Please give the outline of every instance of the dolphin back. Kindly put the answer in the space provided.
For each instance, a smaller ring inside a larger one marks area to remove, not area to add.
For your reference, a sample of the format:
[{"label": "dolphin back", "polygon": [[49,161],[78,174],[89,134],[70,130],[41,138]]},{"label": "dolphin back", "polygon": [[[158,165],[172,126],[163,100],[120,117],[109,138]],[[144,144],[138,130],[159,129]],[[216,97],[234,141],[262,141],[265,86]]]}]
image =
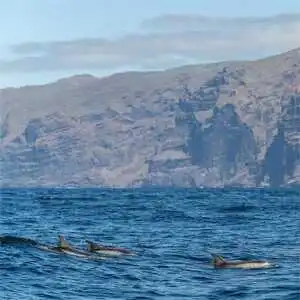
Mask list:
[{"label": "dolphin back", "polygon": [[250,269],[254,269],[265,268],[273,266],[274,265],[269,262],[261,260],[254,260],[234,261],[227,261],[222,257],[216,254],[211,254],[213,257],[213,262],[212,262],[215,268],[235,268]]},{"label": "dolphin back", "polygon": [[9,245],[15,244],[20,245],[38,245],[38,242],[32,239],[28,238],[14,236],[8,235],[3,235],[5,236],[0,236],[0,244]]},{"label": "dolphin back", "polygon": [[123,254],[130,255],[134,255],[130,250],[123,248],[122,248],[111,246],[100,244],[87,240],[86,239],[87,247],[88,251],[91,252],[103,252],[101,253],[107,252]]}]

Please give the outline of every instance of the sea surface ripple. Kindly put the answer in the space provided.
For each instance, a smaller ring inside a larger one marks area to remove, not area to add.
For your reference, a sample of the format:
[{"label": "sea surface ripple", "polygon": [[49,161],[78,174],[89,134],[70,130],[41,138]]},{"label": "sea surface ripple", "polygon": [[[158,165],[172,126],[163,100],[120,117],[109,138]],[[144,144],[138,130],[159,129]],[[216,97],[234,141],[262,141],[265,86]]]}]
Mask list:
[{"label": "sea surface ripple", "polygon": [[[102,243],[128,248],[136,252],[138,256],[113,258],[96,261],[43,251],[28,245],[0,245],[0,299],[4,300],[65,299],[77,300],[82,299],[190,299],[251,299],[258,300],[267,299],[300,300],[300,190],[285,189],[279,190],[247,189],[131,189],[2,189],[0,196],[0,235],[11,235],[30,238],[46,244],[54,245],[60,233],[72,244],[84,249],[86,239]],[[265,259],[276,263],[276,268],[254,270],[224,269],[213,269],[210,253],[217,253],[228,259]]]}]

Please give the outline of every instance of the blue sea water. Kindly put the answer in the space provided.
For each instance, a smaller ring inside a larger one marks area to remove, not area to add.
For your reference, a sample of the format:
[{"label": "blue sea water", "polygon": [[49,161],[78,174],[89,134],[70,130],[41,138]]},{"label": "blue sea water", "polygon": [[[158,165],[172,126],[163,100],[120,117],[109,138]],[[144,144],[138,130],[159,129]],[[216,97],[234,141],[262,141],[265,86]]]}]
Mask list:
[{"label": "blue sea water", "polygon": [[[0,203],[0,235],[6,234],[31,238],[46,244],[55,244],[58,234],[62,234],[71,244],[84,249],[86,239],[132,249],[138,256],[114,258],[99,261],[46,252],[27,245],[0,245],[0,299],[19,299],[23,300],[46,299],[171,299],[267,299],[300,300],[300,190],[182,190],[144,189],[130,190],[80,189],[2,189]],[[211,252],[220,254],[228,259],[266,259],[275,263],[275,268],[252,270],[226,269],[214,269],[211,263]]]}]

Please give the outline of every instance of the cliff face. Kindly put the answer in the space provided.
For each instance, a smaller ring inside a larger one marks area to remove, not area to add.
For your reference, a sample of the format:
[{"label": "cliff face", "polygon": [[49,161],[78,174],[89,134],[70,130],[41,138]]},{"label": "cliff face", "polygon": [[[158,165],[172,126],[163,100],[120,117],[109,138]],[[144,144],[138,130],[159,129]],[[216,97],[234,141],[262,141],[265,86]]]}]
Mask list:
[{"label": "cliff face", "polygon": [[300,183],[300,50],[296,49],[287,53],[253,62],[227,62],[216,64],[183,67],[162,72],[126,73],[100,79],[87,75],[75,76],[42,86],[33,86],[0,90],[0,105],[1,109],[0,132],[1,141],[0,152],[0,179],[3,186],[102,186],[121,187],[144,186],[180,186],[184,187],[207,186],[280,186]]}]

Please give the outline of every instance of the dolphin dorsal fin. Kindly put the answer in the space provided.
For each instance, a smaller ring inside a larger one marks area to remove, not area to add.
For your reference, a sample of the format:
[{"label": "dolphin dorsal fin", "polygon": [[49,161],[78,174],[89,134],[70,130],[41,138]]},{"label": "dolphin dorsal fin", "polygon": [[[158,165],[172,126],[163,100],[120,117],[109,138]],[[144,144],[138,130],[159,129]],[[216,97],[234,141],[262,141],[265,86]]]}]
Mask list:
[{"label": "dolphin dorsal fin", "polygon": [[56,245],[60,248],[63,248],[67,249],[65,248],[70,248],[70,245],[69,244],[62,235],[59,235],[58,240],[58,245]]},{"label": "dolphin dorsal fin", "polygon": [[104,245],[103,245],[90,241],[86,240],[87,244],[87,247],[88,251],[93,252],[91,251],[102,250],[106,248],[108,248]]},{"label": "dolphin dorsal fin", "polygon": [[210,254],[213,256],[213,264],[216,265],[221,265],[225,263],[226,263],[225,259],[222,257],[216,254],[212,254],[214,253]]},{"label": "dolphin dorsal fin", "polygon": [[94,243],[94,242],[86,240],[87,246],[87,250],[90,252],[96,249],[97,248],[97,244]]},{"label": "dolphin dorsal fin", "polygon": [[87,249],[90,253],[93,249],[92,242],[91,242],[87,240],[86,239],[87,247]]}]

